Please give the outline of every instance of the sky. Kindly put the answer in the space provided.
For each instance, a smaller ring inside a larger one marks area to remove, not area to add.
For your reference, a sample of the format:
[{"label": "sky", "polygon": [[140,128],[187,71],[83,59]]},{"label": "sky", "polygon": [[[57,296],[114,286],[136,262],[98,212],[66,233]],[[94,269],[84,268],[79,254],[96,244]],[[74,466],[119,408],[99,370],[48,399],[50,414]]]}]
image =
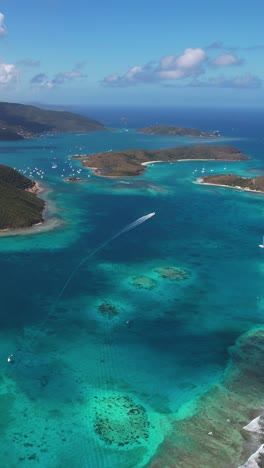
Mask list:
[{"label": "sky", "polygon": [[222,0],[218,2],[210,0],[132,0],[102,0],[95,2],[83,0],[2,0],[0,6],[0,101],[69,105],[118,106],[122,105],[219,107],[264,108],[264,32],[263,28],[264,0]]}]

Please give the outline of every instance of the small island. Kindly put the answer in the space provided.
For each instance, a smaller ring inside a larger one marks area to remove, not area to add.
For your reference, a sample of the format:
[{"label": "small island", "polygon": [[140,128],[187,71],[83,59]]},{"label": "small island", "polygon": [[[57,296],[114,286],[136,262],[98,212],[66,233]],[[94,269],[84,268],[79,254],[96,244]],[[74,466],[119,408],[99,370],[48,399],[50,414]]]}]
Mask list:
[{"label": "small island", "polygon": [[138,133],[142,133],[150,135],[155,135],[178,136],[182,136],[203,137],[219,137],[220,135],[219,130],[208,132],[202,131],[197,129],[175,126],[157,125],[155,126],[145,127],[137,130]]},{"label": "small island", "polygon": [[43,212],[46,204],[45,201],[37,197],[37,192],[39,188],[38,184],[34,181],[24,176],[12,168],[4,165],[0,165],[0,230],[26,228],[43,222]]},{"label": "small island", "polygon": [[110,177],[123,177],[136,176],[142,174],[147,164],[159,162],[171,162],[197,160],[207,160],[238,161],[250,159],[237,149],[231,146],[212,146],[200,145],[198,146],[185,146],[156,150],[134,149],[119,151],[103,152],[85,156],[81,155],[72,156],[73,158],[81,160],[83,166],[92,169],[94,173],[99,176]]},{"label": "small island", "polygon": [[81,178],[74,176],[70,176],[72,177],[64,178],[65,183],[66,182],[83,182],[86,181],[82,178]]},{"label": "small island", "polygon": [[232,188],[245,191],[262,192],[264,193],[264,176],[262,176],[251,178],[238,176],[231,174],[223,174],[225,175],[219,174],[221,175],[213,175],[205,176],[199,179],[198,178],[198,182],[202,184],[213,185]]}]

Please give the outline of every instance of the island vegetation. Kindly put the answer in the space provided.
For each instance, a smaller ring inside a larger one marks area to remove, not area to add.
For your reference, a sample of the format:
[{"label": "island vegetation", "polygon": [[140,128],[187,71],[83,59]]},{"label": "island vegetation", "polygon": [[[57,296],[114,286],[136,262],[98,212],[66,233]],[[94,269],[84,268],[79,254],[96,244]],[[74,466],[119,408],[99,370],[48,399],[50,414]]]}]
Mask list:
[{"label": "island vegetation", "polygon": [[105,127],[99,122],[82,115],[77,114],[70,112],[42,109],[35,106],[4,102],[0,102],[0,140],[13,140],[27,138],[34,138],[44,133],[53,132],[51,133],[62,132],[88,132],[101,130],[105,130]]},{"label": "island vegetation", "polygon": [[225,175],[219,174],[221,175],[213,175],[205,176],[198,181],[204,184],[209,184],[233,188],[250,191],[264,192],[264,176],[255,177],[253,178],[243,177],[231,174],[223,174]]},{"label": "island vegetation", "polygon": [[17,171],[8,166],[0,165],[0,229],[15,229],[29,227],[38,223],[43,222],[43,211],[45,207],[45,201],[36,197],[37,188],[37,184],[32,180],[24,176]]},{"label": "island vegetation", "polygon": [[112,177],[123,177],[140,175],[144,170],[144,165],[153,162],[172,162],[188,160],[218,160],[237,161],[249,159],[237,149],[231,146],[202,146],[183,146],[172,148],[156,150],[134,149],[98,153],[89,155],[76,155],[72,157],[82,160],[82,165],[93,169],[94,173],[101,176]]},{"label": "island vegetation", "polygon": [[152,135],[181,136],[204,137],[219,137],[220,135],[218,131],[207,132],[196,129],[176,126],[157,125],[155,126],[151,126],[142,128],[137,130],[138,133],[142,133]]},{"label": "island vegetation", "polygon": [[23,136],[18,133],[17,133],[14,131],[9,130],[1,128],[0,129],[0,141],[11,141],[22,140],[23,138]]}]

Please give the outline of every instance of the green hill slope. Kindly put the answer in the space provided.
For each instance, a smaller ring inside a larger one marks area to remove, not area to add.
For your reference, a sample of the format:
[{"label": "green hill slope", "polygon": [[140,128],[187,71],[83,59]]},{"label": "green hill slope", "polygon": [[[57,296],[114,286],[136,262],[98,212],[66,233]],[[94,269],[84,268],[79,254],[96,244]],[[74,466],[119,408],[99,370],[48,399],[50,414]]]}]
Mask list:
[{"label": "green hill slope", "polygon": [[35,184],[35,182],[22,175],[18,172],[8,166],[0,165],[0,229],[14,229],[33,226],[32,225],[43,221],[43,217],[42,215],[45,205],[44,200],[38,198],[35,194],[26,190],[33,188]]},{"label": "green hill slope", "polygon": [[[14,103],[0,102],[0,128],[4,136],[8,130],[24,137],[35,136],[42,133],[51,132],[67,132],[71,131],[86,132],[104,130],[104,125],[97,121],[81,115],[70,112],[42,109],[38,107]],[[1,139],[1,131],[0,133],[0,141]]]}]

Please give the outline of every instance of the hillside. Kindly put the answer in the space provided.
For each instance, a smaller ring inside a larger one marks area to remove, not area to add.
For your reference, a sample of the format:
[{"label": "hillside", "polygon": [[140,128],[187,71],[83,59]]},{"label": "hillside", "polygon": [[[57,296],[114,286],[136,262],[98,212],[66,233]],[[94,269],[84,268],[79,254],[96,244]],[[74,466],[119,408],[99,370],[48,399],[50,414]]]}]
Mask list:
[{"label": "hillside", "polygon": [[22,175],[15,170],[7,166],[0,165],[0,229],[13,229],[29,227],[44,220],[42,215],[45,205],[44,200],[39,199],[35,194],[28,191],[34,187],[35,182]]},{"label": "hillside", "polygon": [[104,130],[104,125],[97,121],[81,115],[70,112],[42,109],[38,107],[34,106],[12,103],[0,102],[0,140],[4,138],[11,131],[10,140],[15,139],[14,134],[21,137],[26,138],[35,137],[42,133],[53,132],[86,132]]},{"label": "hillside", "polygon": [[0,128],[0,141],[14,141],[23,139],[23,136],[13,131]]}]

